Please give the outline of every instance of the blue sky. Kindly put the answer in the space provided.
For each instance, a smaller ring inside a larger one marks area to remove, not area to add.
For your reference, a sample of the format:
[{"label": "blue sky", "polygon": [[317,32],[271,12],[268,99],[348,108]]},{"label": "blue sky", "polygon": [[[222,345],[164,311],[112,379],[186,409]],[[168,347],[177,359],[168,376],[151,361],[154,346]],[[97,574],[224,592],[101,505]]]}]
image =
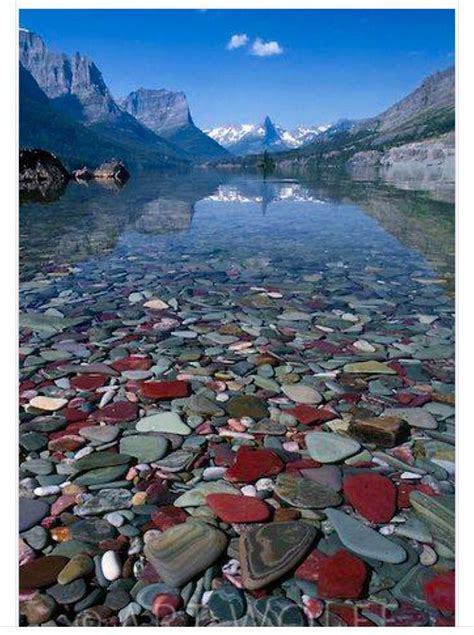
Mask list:
[{"label": "blue sky", "polygon": [[430,73],[445,68],[454,62],[454,10],[196,10],[35,10],[20,10],[20,25],[40,34],[50,48],[70,54],[79,51],[93,59],[114,95],[121,96],[139,87],[164,88],[185,91],[196,124],[203,128],[230,123],[259,122],[268,114],[275,122],[285,127],[330,122],[342,118],[359,118],[377,114],[413,89]]}]

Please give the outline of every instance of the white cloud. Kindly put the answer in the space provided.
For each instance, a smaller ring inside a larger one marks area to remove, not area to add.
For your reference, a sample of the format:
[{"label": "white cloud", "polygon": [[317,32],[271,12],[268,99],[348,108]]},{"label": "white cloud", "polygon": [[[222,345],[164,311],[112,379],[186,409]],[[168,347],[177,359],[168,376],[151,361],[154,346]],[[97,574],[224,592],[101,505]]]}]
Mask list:
[{"label": "white cloud", "polygon": [[249,39],[247,34],[243,33],[245,34],[234,34],[230,39],[227,45],[227,49],[230,50],[236,49],[244,46],[248,43]]},{"label": "white cloud", "polygon": [[283,49],[280,44],[276,41],[269,41],[265,42],[260,38],[256,38],[252,45],[250,53],[255,56],[264,57],[270,56],[279,55],[283,53]]}]

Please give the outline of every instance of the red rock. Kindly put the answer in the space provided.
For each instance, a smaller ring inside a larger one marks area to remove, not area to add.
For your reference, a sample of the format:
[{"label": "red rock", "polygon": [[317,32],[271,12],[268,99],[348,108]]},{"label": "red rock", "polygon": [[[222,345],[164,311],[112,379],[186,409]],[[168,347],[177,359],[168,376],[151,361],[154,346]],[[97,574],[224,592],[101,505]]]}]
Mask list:
[{"label": "red rock", "polygon": [[136,419],[138,415],[138,408],[137,404],[126,401],[121,401],[109,404],[103,408],[95,411],[92,415],[94,420],[111,424],[122,422],[132,421]]},{"label": "red rock", "polygon": [[[334,604],[332,603],[328,605],[328,610],[340,618],[347,626],[360,627],[376,627],[376,624],[361,614],[359,607],[346,604]],[[326,625],[324,621],[322,625]]]},{"label": "red rock", "polygon": [[51,451],[61,451],[66,452],[70,451],[72,452],[82,447],[85,443],[85,439],[79,436],[71,434],[65,434],[60,437],[55,439],[50,440],[48,444],[48,449]]},{"label": "red rock", "polygon": [[165,531],[171,527],[185,522],[189,515],[182,509],[170,505],[168,506],[164,506],[155,511],[152,512],[151,517],[153,525],[162,531]]},{"label": "red rock", "polygon": [[181,605],[181,599],[178,595],[164,594],[156,596],[153,602],[152,606],[151,611],[155,617],[160,618],[164,617],[175,612]]},{"label": "red rock", "polygon": [[304,561],[298,567],[295,572],[295,576],[304,580],[313,582],[317,582],[319,577],[320,567],[323,562],[330,557],[315,548]]},{"label": "red rock", "polygon": [[206,503],[219,518],[225,522],[230,523],[262,522],[268,519],[270,515],[270,509],[264,502],[257,498],[248,496],[220,493],[206,495]]},{"label": "red rock", "polygon": [[291,472],[289,473],[299,472],[300,470],[318,468],[321,466],[321,463],[308,458],[304,458],[294,461],[290,461],[292,462],[286,464],[285,468],[285,472]]},{"label": "red rock", "polygon": [[406,509],[411,507],[409,496],[412,491],[420,491],[429,496],[436,496],[438,493],[432,489],[429,485],[420,483],[422,484],[415,485],[411,483],[405,482],[401,482],[398,487],[397,501],[397,505],[399,509]]},{"label": "red rock", "polygon": [[209,446],[214,453],[214,461],[216,466],[225,467],[229,466],[233,464],[235,460],[236,453],[232,450],[230,445],[226,443],[211,443]]},{"label": "red rock", "polygon": [[249,483],[258,480],[259,478],[272,476],[282,471],[284,467],[284,463],[276,453],[267,449],[256,448],[248,446],[240,446],[237,452],[234,464],[226,470],[224,477],[226,480]]},{"label": "red rock", "polygon": [[437,575],[423,585],[423,594],[427,603],[431,606],[441,611],[451,613],[455,611],[455,571],[448,571]]},{"label": "red rock", "polygon": [[50,509],[52,516],[57,516],[66,510],[72,507],[76,504],[76,495],[62,495],[52,504]]},{"label": "red rock", "polygon": [[379,613],[385,620],[384,626],[391,627],[421,627],[427,625],[428,618],[426,613],[404,602],[401,602],[399,608],[391,612],[384,611],[384,606],[382,605]]},{"label": "red rock", "polygon": [[76,390],[83,391],[93,391],[102,386],[107,382],[107,378],[101,375],[87,374],[89,375],[79,375],[71,379],[70,382],[71,387]]},{"label": "red rock", "polygon": [[56,582],[58,574],[65,566],[69,560],[67,557],[50,555],[52,556],[44,556],[26,563],[19,568],[19,586],[21,590],[38,588],[50,586]]},{"label": "red rock", "polygon": [[326,599],[356,599],[362,596],[368,573],[367,568],[364,562],[347,551],[341,549],[334,554],[321,561],[319,565],[318,586],[318,592],[320,597]]},{"label": "red rock", "polygon": [[148,370],[152,366],[153,362],[149,358],[140,356],[135,356],[134,355],[115,361],[111,365],[116,371],[121,372],[129,370]]},{"label": "red rock", "polygon": [[61,414],[64,416],[67,422],[71,422],[82,421],[87,417],[89,413],[79,408],[65,407],[67,408],[63,409]]},{"label": "red rock", "polygon": [[143,568],[140,574],[140,580],[148,584],[152,584],[161,581],[161,578],[154,568],[148,561]]},{"label": "red rock", "polygon": [[175,380],[176,381],[153,381],[141,382],[140,387],[140,391],[143,397],[157,401],[166,400],[170,400],[178,398],[183,398],[189,396],[190,386],[188,382]]},{"label": "red rock", "polygon": [[331,410],[327,408],[317,408],[309,405],[301,404],[293,408],[285,411],[287,413],[295,417],[298,421],[304,425],[310,425],[322,423],[330,420],[336,418],[337,415]]},{"label": "red rock", "polygon": [[378,474],[365,473],[345,477],[344,481],[343,488],[346,499],[363,517],[374,523],[382,523],[390,521],[396,512],[397,489],[390,479]]}]

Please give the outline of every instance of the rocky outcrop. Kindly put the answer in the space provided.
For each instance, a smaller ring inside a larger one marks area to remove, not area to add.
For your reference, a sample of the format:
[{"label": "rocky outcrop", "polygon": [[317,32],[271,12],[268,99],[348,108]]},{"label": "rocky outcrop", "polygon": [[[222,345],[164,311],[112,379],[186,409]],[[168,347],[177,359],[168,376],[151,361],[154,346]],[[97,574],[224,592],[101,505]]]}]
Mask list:
[{"label": "rocky outcrop", "polygon": [[417,189],[424,190],[439,189],[441,185],[454,187],[455,177],[455,133],[451,132],[437,137],[392,147],[384,152],[378,151],[367,151],[356,153],[347,163],[348,170],[352,177],[361,179],[376,176],[405,189]]},{"label": "rocky outcrop", "polygon": [[62,164],[53,154],[41,149],[25,149],[20,151],[19,158],[19,188],[21,194],[37,194],[44,198],[50,197],[55,193],[63,192],[69,180],[70,175]]},{"label": "rocky outcrop", "polygon": [[123,162],[115,159],[111,159],[110,161],[105,162],[98,167],[93,173],[93,177],[96,179],[112,179],[119,182],[125,182],[130,176],[130,175]]},{"label": "rocky outcrop", "polygon": [[192,118],[185,94],[181,92],[175,92],[164,89],[159,90],[140,88],[127,96],[121,103],[123,109],[138,120],[142,124],[157,134],[171,142],[183,150],[191,157],[202,159],[212,159],[230,156],[229,152],[218,143],[212,139],[196,126]]}]

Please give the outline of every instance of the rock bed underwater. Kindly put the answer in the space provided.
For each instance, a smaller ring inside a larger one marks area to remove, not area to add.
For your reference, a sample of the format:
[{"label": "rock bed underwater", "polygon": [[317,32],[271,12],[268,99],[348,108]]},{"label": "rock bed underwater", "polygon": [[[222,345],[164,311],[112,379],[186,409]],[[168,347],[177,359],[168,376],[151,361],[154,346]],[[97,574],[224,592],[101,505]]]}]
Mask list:
[{"label": "rock bed underwater", "polygon": [[454,624],[454,391],[453,302],[443,292],[443,283],[421,258],[380,233],[380,248],[361,249],[356,235],[339,249],[309,240],[281,250],[272,257],[258,252],[258,246],[276,236],[251,235],[225,248],[225,236],[217,249],[198,231],[176,256],[181,238],[149,240],[132,235],[111,254],[74,267],[51,267],[20,286],[20,623],[26,625],[331,626],[437,626]]}]

